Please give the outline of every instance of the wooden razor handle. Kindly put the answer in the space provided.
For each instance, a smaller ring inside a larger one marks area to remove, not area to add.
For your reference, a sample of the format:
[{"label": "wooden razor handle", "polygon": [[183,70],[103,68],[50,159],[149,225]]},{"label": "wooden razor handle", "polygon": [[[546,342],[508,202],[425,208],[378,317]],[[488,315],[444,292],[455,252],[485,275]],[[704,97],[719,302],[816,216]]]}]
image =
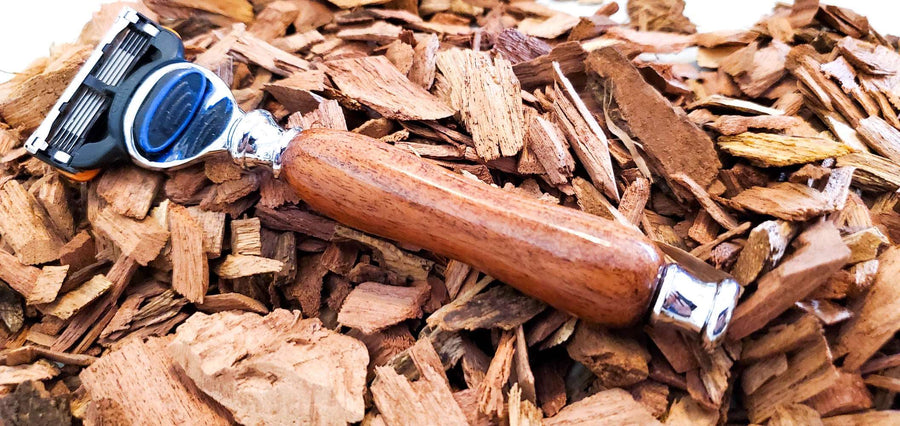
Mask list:
[{"label": "wooden razor handle", "polygon": [[411,244],[466,263],[538,299],[581,318],[609,326],[627,326],[639,320],[648,310],[663,257],[654,244],[634,230],[608,220],[565,207],[549,205],[465,178],[421,159],[411,153],[359,134],[327,129],[306,129],[290,143],[283,157],[283,172],[287,180],[312,208],[354,228],[386,238]]}]

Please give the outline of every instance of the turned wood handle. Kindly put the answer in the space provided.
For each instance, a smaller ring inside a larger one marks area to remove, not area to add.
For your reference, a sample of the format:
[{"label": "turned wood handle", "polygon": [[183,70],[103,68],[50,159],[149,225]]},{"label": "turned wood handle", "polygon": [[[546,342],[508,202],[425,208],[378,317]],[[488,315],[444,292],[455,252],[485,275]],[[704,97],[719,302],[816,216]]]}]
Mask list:
[{"label": "turned wood handle", "polygon": [[634,323],[647,312],[663,257],[654,244],[636,231],[611,221],[569,208],[544,204],[461,176],[419,158],[411,153],[362,135],[327,129],[310,129],[304,131],[290,143],[284,155],[283,172],[287,180],[312,208],[354,228],[386,238],[415,245],[466,263],[514,287],[555,307],[587,320],[610,326],[626,326]]}]

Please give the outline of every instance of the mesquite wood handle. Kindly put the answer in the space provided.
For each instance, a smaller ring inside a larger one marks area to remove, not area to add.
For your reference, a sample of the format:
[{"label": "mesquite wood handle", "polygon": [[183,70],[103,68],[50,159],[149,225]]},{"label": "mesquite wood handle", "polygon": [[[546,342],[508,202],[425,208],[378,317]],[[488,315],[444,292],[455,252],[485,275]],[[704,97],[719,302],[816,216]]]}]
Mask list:
[{"label": "mesquite wood handle", "polygon": [[634,230],[610,221],[569,208],[544,204],[465,178],[419,158],[411,153],[362,135],[327,129],[310,129],[304,131],[290,143],[284,155],[283,172],[287,180],[311,207],[351,227],[390,239],[412,244],[466,263],[514,287],[555,307],[587,320],[611,326],[626,326],[634,323],[647,312],[663,257],[654,244]]}]

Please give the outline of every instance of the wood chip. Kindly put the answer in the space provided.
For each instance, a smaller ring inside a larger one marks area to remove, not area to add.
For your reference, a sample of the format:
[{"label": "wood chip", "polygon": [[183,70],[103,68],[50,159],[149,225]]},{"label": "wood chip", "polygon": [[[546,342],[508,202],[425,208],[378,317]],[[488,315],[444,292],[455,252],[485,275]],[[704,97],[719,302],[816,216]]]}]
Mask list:
[{"label": "wood chip", "polygon": [[43,267],[29,292],[23,293],[27,304],[43,304],[53,302],[57,297],[69,270],[69,265],[59,266],[48,266]]},{"label": "wood chip", "polygon": [[95,262],[96,262],[96,246],[95,241],[92,235],[86,231],[81,231],[72,238],[61,248],[59,254],[61,265],[69,265],[72,270],[79,270]]},{"label": "wood chip", "polygon": [[791,404],[789,405],[782,405],[778,406],[767,424],[774,425],[788,425],[805,424],[809,425],[818,424],[822,424],[820,414],[813,409],[803,404]]},{"label": "wood chip", "polygon": [[437,52],[440,46],[439,40],[437,36],[432,34],[426,40],[417,42],[414,51],[413,60],[407,77],[414,83],[420,86],[426,90],[430,90],[434,82],[436,70]]},{"label": "wood chip", "polygon": [[747,132],[751,129],[778,130],[787,130],[793,127],[798,126],[802,123],[797,117],[789,116],[770,115],[768,116],[754,116],[750,117],[740,116],[721,116],[708,126],[723,135],[729,136],[741,134]]},{"label": "wood chip", "polygon": [[27,364],[12,366],[0,365],[0,386],[16,385],[28,381],[39,381],[51,379],[59,374],[59,370],[50,363],[45,360],[39,360],[32,364]]},{"label": "wood chip", "polygon": [[503,387],[509,377],[512,366],[513,355],[515,354],[515,346],[516,336],[514,331],[505,331],[500,338],[500,343],[497,344],[497,349],[487,371],[484,375],[484,378],[478,386],[478,410],[492,417],[499,417],[503,412]]},{"label": "wood chip", "polygon": [[742,192],[728,201],[731,206],[789,221],[803,221],[833,211],[834,207],[823,193],[803,185],[787,182],[778,182],[769,187],[753,187]]},{"label": "wood chip", "polygon": [[723,109],[750,114],[778,116],[786,114],[783,110],[767,107],[754,102],[741,99],[737,99],[717,94],[703,98],[688,105],[688,109],[707,108]]},{"label": "wood chip", "polygon": [[[168,347],[168,353],[200,389],[227,408],[238,422],[248,424],[294,422],[314,422],[324,418],[347,423],[363,420],[363,393],[368,353],[360,342],[325,329],[317,319],[300,320],[299,312],[277,310],[263,317],[253,313],[224,312],[211,315],[195,314],[180,327]],[[268,401],[278,401],[277,405],[264,410],[259,409],[261,395]],[[327,377],[316,378],[324,371],[328,372]]]},{"label": "wood chip", "polygon": [[742,361],[747,362],[764,359],[782,353],[792,351],[813,340],[823,333],[822,325],[813,315],[805,315],[790,323],[774,326],[768,329],[767,333],[756,339],[745,341],[741,355]]},{"label": "wood chip", "polygon": [[288,78],[269,83],[265,85],[265,90],[273,95],[286,108],[291,112],[298,112],[307,113],[317,108],[322,100],[322,98],[311,92],[324,90],[324,72],[318,70],[314,71],[303,71],[295,73]]},{"label": "wood chip", "polygon": [[647,378],[649,373],[648,364],[650,357],[649,353],[635,340],[620,336],[594,326],[582,322],[577,328],[574,335],[567,345],[567,351],[573,359],[583,364],[596,375],[600,385],[607,388],[616,387],[624,387],[633,385]]},{"label": "wood chip", "polygon": [[876,116],[872,116],[859,121],[859,124],[856,129],[870,148],[874,151],[888,159],[895,162],[900,161],[900,131],[882,119]]},{"label": "wood chip", "polygon": [[892,306],[897,301],[895,280],[891,279],[899,272],[896,268],[900,267],[900,250],[893,247],[885,251],[879,258],[879,268],[874,285],[868,293],[856,316],[849,321],[842,329],[837,341],[835,352],[839,355],[847,354],[843,366],[846,371],[854,371],[860,368],[897,330],[896,310]]},{"label": "wood chip", "polygon": [[[694,40],[693,36],[659,31],[636,31],[628,28],[618,27],[613,27],[608,29],[605,36],[598,40],[609,42],[610,40],[625,42],[624,49],[631,49],[637,53],[677,53],[694,44]],[[603,48],[610,48],[609,43]],[[620,43],[611,43],[613,46]],[[588,50],[594,50],[589,47]]]},{"label": "wood chip", "polygon": [[223,294],[205,295],[202,303],[195,303],[197,309],[207,313],[214,313],[226,311],[244,311],[253,312],[264,315],[269,312],[268,308],[262,303],[254,299],[239,293],[221,293]]},{"label": "wood chip", "polygon": [[46,315],[52,315],[66,321],[80,310],[109,290],[114,285],[105,275],[96,275],[92,279],[73,290],[63,295],[52,303],[38,306],[38,309]]},{"label": "wood chip", "polygon": [[402,74],[384,57],[377,56],[364,58],[342,59],[323,63],[327,75],[333,79],[340,90],[349,97],[355,99],[376,111],[385,117],[403,120],[434,120],[447,117],[454,113],[451,109],[420,87],[411,82]]},{"label": "wood chip", "polygon": [[148,213],[158,191],[162,187],[163,175],[130,165],[111,169],[103,173],[97,183],[97,193],[106,200],[109,205],[116,213],[139,220],[144,219]]},{"label": "wood chip", "polygon": [[41,270],[35,267],[23,264],[14,256],[0,249],[0,279],[6,283],[13,289],[20,294],[26,297],[30,296],[36,282],[41,274]]},{"label": "wood chip", "polygon": [[30,191],[45,209],[54,229],[59,236],[65,240],[71,239],[74,233],[74,219],[69,205],[68,192],[66,188],[63,184],[59,175],[51,172],[32,184]]},{"label": "wood chip", "polygon": [[712,142],[706,134],[692,123],[651,86],[645,82],[636,68],[614,48],[604,48],[592,53],[586,63],[587,67],[598,76],[611,84],[613,97],[623,118],[634,136],[639,139],[652,165],[660,170],[667,179],[677,173],[683,173],[703,187],[708,186],[716,175],[720,166]]},{"label": "wood chip", "polygon": [[225,213],[221,212],[215,212],[203,210],[196,206],[186,208],[191,215],[199,224],[203,230],[202,234],[203,238],[203,248],[209,258],[216,258],[220,256],[224,237],[225,227]]},{"label": "wood chip", "polygon": [[356,7],[368,5],[379,4],[387,3],[390,0],[328,0],[333,4],[343,9],[352,9]]},{"label": "wood chip", "polygon": [[856,171],[853,177],[855,184],[868,190],[895,190],[900,187],[900,166],[879,156],[867,153],[852,153],[838,158],[836,164],[840,167],[855,167]]},{"label": "wood chip", "polygon": [[787,358],[785,354],[781,353],[749,365],[744,371],[741,379],[742,389],[745,394],[751,394],[773,377],[777,376],[786,372],[788,367]]},{"label": "wood chip", "polygon": [[336,227],[336,236],[346,239],[358,242],[373,249],[376,259],[388,269],[398,274],[402,280],[410,279],[414,281],[427,281],[429,272],[433,266],[433,262],[403,251],[398,248],[394,245],[386,241],[343,226]]},{"label": "wood chip", "polygon": [[167,216],[169,229],[171,233],[172,283],[172,288],[177,292],[193,303],[202,303],[209,286],[209,269],[207,257],[204,252],[203,241],[204,230],[199,223],[189,212],[186,208],[176,204],[169,204]]},{"label": "wood chip", "polygon": [[710,409],[704,407],[690,396],[686,395],[676,400],[668,412],[665,424],[670,425],[705,425],[709,426],[716,425],[720,416],[718,411]]},{"label": "wood chip", "polygon": [[260,229],[261,227],[259,218],[249,218],[247,219],[233,220],[231,223],[231,248],[233,254],[242,255],[253,255],[260,256],[262,253],[262,247]]},{"label": "wood chip", "polygon": [[7,352],[2,356],[3,360],[3,364],[12,366],[32,363],[41,358],[68,365],[88,366],[94,362],[97,358],[87,355],[74,354],[56,351],[51,350],[41,346],[28,345]]},{"label": "wood chip", "polygon": [[353,289],[344,301],[337,319],[340,324],[357,329],[367,334],[383,330],[390,326],[408,319],[420,317],[422,313],[421,308],[430,289],[426,286],[402,287],[386,285],[372,282],[367,282],[359,285]]},{"label": "wood chip", "polygon": [[535,115],[531,119],[525,135],[525,145],[534,155],[547,175],[551,183],[558,184],[564,184],[572,174],[574,167],[574,161],[568,150],[568,145],[562,132],[555,124],[541,117]]},{"label": "wood chip", "polygon": [[747,397],[748,416],[751,422],[760,422],[764,421],[773,415],[779,405],[798,403],[811,397],[834,383],[838,377],[838,371],[831,363],[831,354],[823,337],[819,337],[814,343],[804,347],[788,357],[788,371],[770,380]]},{"label": "wood chip", "polygon": [[833,385],[819,393],[805,402],[805,404],[811,407],[824,416],[829,416],[868,409],[873,406],[872,396],[862,378],[859,374],[840,372],[838,378]]},{"label": "wood chip", "polygon": [[534,58],[517,63],[512,67],[523,88],[529,90],[552,83],[556,78],[556,74],[551,63],[558,62],[563,74],[570,77],[584,72],[584,63],[587,53],[578,42],[566,42],[554,46],[550,51]]},{"label": "wood chip", "polygon": [[434,359],[435,351],[429,339],[423,339],[416,344],[425,347],[410,352],[416,370],[420,378],[412,383],[389,366],[380,366],[375,368],[376,378],[371,387],[374,402],[388,425],[422,425],[430,423],[439,418],[442,424],[453,425],[468,425],[466,417],[453,395],[443,373],[443,368],[425,360],[429,358]]},{"label": "wood chip", "polygon": [[[152,340],[146,343],[137,340],[104,357],[81,374],[83,384],[91,400],[88,410],[101,418],[126,419],[139,422],[172,421],[188,421],[205,424],[230,424],[230,416],[195,387],[172,362],[164,350],[165,343],[159,340]],[[165,408],[154,406],[165,403]],[[145,379],[142,374],[149,374]]]},{"label": "wood chip", "polygon": [[550,52],[552,47],[546,42],[535,37],[528,36],[515,29],[510,28],[504,30],[498,34],[495,41],[493,50],[501,54],[508,60],[514,64],[535,59]]},{"label": "wood chip", "polygon": [[867,74],[882,75],[889,75],[894,74],[900,71],[897,60],[899,59],[897,53],[884,46],[870,43],[850,37],[844,37],[837,43],[837,47],[843,56],[856,67]]},{"label": "wood chip", "polygon": [[847,235],[843,237],[843,241],[851,251],[851,257],[848,263],[857,263],[874,259],[876,258],[882,245],[890,244],[887,238],[881,232],[878,228],[870,227]]},{"label": "wood chip", "polygon": [[554,416],[543,420],[544,426],[565,426],[589,423],[603,425],[618,425],[630,422],[647,425],[656,425],[661,424],[644,406],[634,400],[628,392],[621,389],[607,389],[567,406]]},{"label": "wood chip", "polygon": [[[337,101],[333,100],[324,100],[318,104],[316,108],[308,113],[303,115],[297,127],[308,129],[315,128],[327,128],[348,131],[343,111]],[[291,123],[290,117],[288,122]],[[289,125],[295,126],[293,123]]]},{"label": "wood chip", "polygon": [[900,420],[900,410],[885,410],[881,411],[871,411],[853,414],[849,414],[830,417],[822,419],[824,426],[830,426],[853,425],[890,425]]},{"label": "wood chip", "polygon": [[93,46],[89,45],[67,45],[66,48],[55,50],[59,53],[33,74],[24,73],[19,79],[13,79],[6,83],[0,92],[0,115],[4,117],[4,122],[24,132],[30,132],[38,126],[74,77],[81,66],[91,53]]},{"label": "wood chip", "polygon": [[521,391],[518,384],[514,384],[508,394],[508,404],[507,415],[510,425],[519,425],[523,426],[538,425],[542,424],[543,412],[530,401],[523,399]]},{"label": "wood chip", "polygon": [[231,279],[251,276],[259,274],[279,272],[283,268],[283,263],[277,260],[266,258],[260,256],[244,255],[229,255],[220,263],[214,267],[214,272],[222,278]]},{"label": "wood chip", "polygon": [[525,35],[548,39],[554,39],[566,33],[573,28],[579,23],[579,18],[575,16],[564,13],[557,13],[545,19],[535,18],[526,18],[519,23],[517,29]]},{"label": "wood chip", "polygon": [[698,360],[693,355],[690,347],[684,337],[675,330],[670,327],[647,327],[646,332],[671,366],[671,369],[678,373],[682,373],[699,368]]},{"label": "wood chip", "polygon": [[249,33],[265,41],[271,41],[278,37],[283,36],[288,27],[292,24],[299,14],[299,8],[294,2],[283,0],[278,0],[268,4],[260,11],[256,14],[254,22],[247,29]]},{"label": "wood chip", "polygon": [[852,152],[851,148],[846,145],[825,139],[796,137],[762,133],[743,133],[735,136],[723,136],[718,139],[718,144],[720,148],[732,155],[749,159],[752,164],[762,167],[780,167],[798,164],[803,164],[841,156]]},{"label": "wood chip", "polygon": [[666,31],[690,34],[696,32],[696,27],[684,14],[685,1],[681,0],[654,0],[648,1],[635,1],[628,4],[626,9],[632,26],[638,28],[642,31]]},{"label": "wood chip", "polygon": [[650,196],[650,182],[646,179],[639,177],[629,185],[623,194],[618,207],[619,212],[628,219],[628,221],[638,227],[641,222],[643,217],[643,213]]},{"label": "wood chip", "polygon": [[309,63],[302,59],[289,53],[277,48],[264,40],[247,33],[238,35],[233,45],[229,49],[233,52],[242,55],[252,62],[274,74],[284,76],[289,76],[295,72],[309,69]]},{"label": "wood chip", "polygon": [[511,63],[502,58],[492,58],[485,53],[468,50],[454,49],[438,53],[436,64],[441,73],[446,77],[450,87],[450,99],[452,107],[460,113],[461,120],[472,134],[477,154],[486,161],[515,155],[522,149],[524,134],[524,119],[520,85],[513,71]]},{"label": "wood chip", "polygon": [[732,270],[732,275],[738,283],[745,286],[754,281],[763,270],[778,263],[784,255],[793,236],[798,228],[790,222],[777,220],[773,220],[761,223],[752,230]]},{"label": "wood chip", "polygon": [[553,94],[554,102],[553,106],[557,123],[565,132],[571,146],[586,168],[593,182],[600,187],[606,195],[615,200],[619,199],[618,189],[615,185],[614,173],[611,162],[609,142],[597,121],[587,108],[584,102],[576,91],[558,63],[552,63],[556,83]]},{"label": "wood chip", "polygon": [[326,41],[324,37],[319,31],[313,30],[302,32],[298,32],[288,36],[275,39],[271,41],[272,45],[282,50],[289,52],[296,52],[305,50],[316,44]]},{"label": "wood chip", "polygon": [[688,176],[681,173],[670,176],[672,180],[678,183],[690,191],[698,202],[711,217],[725,228],[731,230],[738,227],[739,223],[733,216],[726,212],[717,204],[712,200],[704,188]]},{"label": "wood chip", "polygon": [[105,209],[98,214],[92,223],[95,228],[106,235],[125,254],[140,264],[145,265],[157,257],[168,240],[169,233],[161,227],[151,218],[146,218],[140,222],[115,213],[111,210]]},{"label": "wood chip", "polygon": [[837,230],[828,222],[822,222],[811,227],[797,237],[800,247],[792,256],[784,261],[776,268],[759,279],[757,291],[740,303],[734,313],[728,334],[731,339],[740,339],[759,329],[825,282],[829,276],[845,265],[850,256],[850,251],[843,243]]},{"label": "wood chip", "polygon": [[469,301],[457,304],[444,311],[440,323],[440,327],[445,330],[471,330],[496,327],[508,330],[517,327],[535,316],[547,307],[544,303],[522,294],[508,286],[501,285],[475,296]]},{"label": "wood chip", "polygon": [[64,243],[59,235],[55,232],[50,219],[38,202],[18,181],[12,180],[0,184],[0,234],[13,250],[20,262],[30,265],[44,263],[58,259],[60,249]]}]

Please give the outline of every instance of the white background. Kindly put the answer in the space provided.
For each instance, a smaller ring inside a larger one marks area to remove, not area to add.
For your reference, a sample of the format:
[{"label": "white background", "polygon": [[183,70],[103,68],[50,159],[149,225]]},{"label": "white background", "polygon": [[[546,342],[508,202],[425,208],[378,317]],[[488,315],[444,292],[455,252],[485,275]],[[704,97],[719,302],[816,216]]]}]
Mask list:
[{"label": "white background", "polygon": [[[22,70],[34,59],[47,55],[49,47],[54,43],[73,41],[98,5],[111,0],[0,0],[0,81],[4,81],[12,76],[8,73]],[[687,0],[686,14],[697,26],[700,31],[748,28],[761,17],[770,12],[776,2],[772,0]],[[822,2],[851,8],[856,12],[868,17],[871,24],[879,33],[900,35],[900,3],[893,0],[829,0]],[[539,0],[569,13],[584,15],[593,13],[597,6],[580,5],[573,1]],[[625,20],[624,8],[627,0],[619,0],[621,11],[613,18],[621,22]]]}]

